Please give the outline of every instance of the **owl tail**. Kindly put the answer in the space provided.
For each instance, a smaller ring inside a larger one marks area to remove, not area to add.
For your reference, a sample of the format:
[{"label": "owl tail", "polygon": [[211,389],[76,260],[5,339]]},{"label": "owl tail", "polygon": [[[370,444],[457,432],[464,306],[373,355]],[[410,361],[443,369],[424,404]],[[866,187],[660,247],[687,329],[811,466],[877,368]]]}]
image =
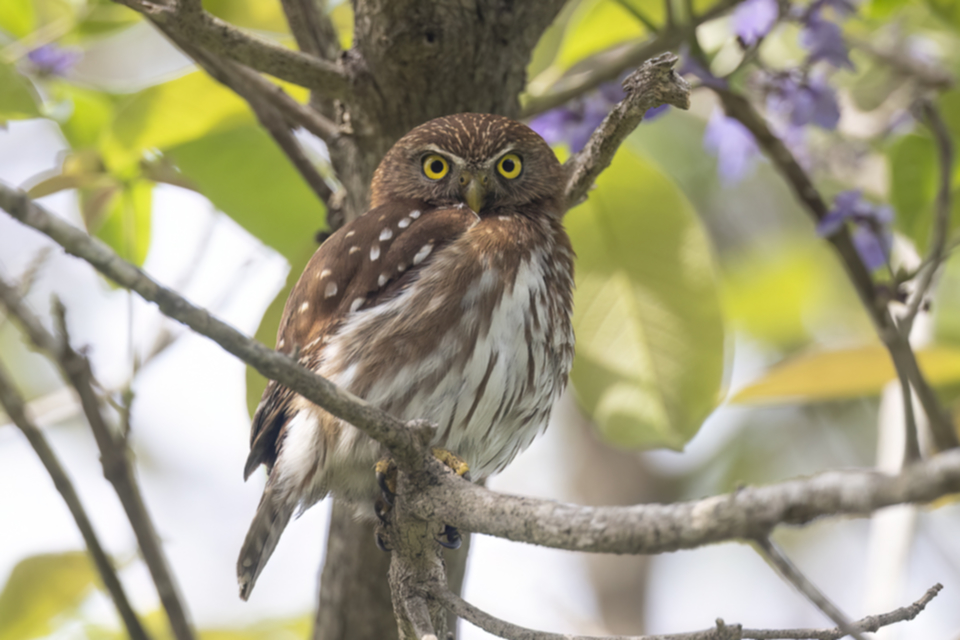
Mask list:
[{"label": "owl tail", "polygon": [[237,566],[237,572],[241,599],[247,600],[260,573],[272,554],[296,506],[295,502],[288,499],[268,484],[264,492],[241,549]]}]

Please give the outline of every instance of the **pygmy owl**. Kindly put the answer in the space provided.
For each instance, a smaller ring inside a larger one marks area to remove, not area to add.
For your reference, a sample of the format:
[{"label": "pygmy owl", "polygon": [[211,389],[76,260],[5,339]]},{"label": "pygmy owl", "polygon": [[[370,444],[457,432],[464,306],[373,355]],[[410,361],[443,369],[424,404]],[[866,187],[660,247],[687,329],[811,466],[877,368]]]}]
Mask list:
[{"label": "pygmy owl", "polygon": [[[549,146],[526,125],[504,117],[484,114],[459,114],[433,120],[410,131],[387,152],[372,180],[370,210],[329,237],[317,250],[287,300],[278,335],[277,350],[297,356],[303,365],[400,419],[427,419],[438,426],[434,444],[464,459],[476,481],[502,469],[546,427],[553,404],[565,387],[575,348],[572,326],[573,251],[563,227],[562,168]],[[246,600],[294,510],[307,508],[330,493],[345,501],[372,504],[378,492],[372,467],[385,452],[366,435],[276,382],[268,383],[254,417],[245,477],[263,463],[270,475],[237,563],[241,597]]]}]

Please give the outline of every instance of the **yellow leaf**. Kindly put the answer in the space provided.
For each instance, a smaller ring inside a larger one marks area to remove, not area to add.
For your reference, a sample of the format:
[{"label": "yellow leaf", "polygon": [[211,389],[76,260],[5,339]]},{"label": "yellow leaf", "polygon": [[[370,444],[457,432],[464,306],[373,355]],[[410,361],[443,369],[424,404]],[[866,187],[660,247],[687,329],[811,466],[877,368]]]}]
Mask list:
[{"label": "yellow leaf", "polygon": [[[897,376],[886,348],[878,343],[855,348],[805,353],[770,368],[760,379],[737,392],[730,401],[734,403],[810,402],[878,395],[885,385]],[[917,352],[917,356],[920,366],[930,383],[937,386],[960,382],[960,349],[946,346],[935,346]]]},{"label": "yellow leaf", "polygon": [[86,553],[77,551],[59,554],[47,554],[32,556],[20,561],[14,568],[0,596],[0,640],[24,640],[49,634],[54,628],[53,619],[74,609],[85,597],[95,578],[95,571]]}]

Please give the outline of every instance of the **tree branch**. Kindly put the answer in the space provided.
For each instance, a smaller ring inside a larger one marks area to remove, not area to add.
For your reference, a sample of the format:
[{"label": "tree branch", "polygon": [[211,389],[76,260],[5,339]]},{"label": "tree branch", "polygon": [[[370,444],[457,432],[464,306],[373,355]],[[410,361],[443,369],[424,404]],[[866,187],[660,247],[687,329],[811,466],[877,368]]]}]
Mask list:
[{"label": "tree branch", "polygon": [[[837,232],[827,238],[837,251],[852,283],[875,326],[881,340],[888,349],[898,374],[909,380],[928,418],[934,442],[941,451],[960,446],[949,415],[943,409],[939,400],[918,366],[916,358],[906,338],[898,329],[884,301],[878,296],[871,276],[863,264],[852,242],[849,231],[842,226]],[[828,207],[807,174],[781,140],[774,135],[760,115],[745,97],[728,89],[710,87],[720,99],[728,116],[737,120],[749,130],[794,191],[798,199],[818,222],[828,214]]]},{"label": "tree branch", "polygon": [[493,492],[456,477],[438,462],[427,459],[425,466],[430,481],[418,485],[419,493],[406,496],[409,508],[422,519],[441,522],[469,531],[542,546],[575,551],[623,554],[652,554],[692,548],[725,541],[759,539],[781,524],[802,525],[826,516],[847,515],[863,516],[893,504],[924,503],[960,491],[960,450],[951,450],[917,464],[894,476],[874,471],[835,471],[765,486],[744,488],[735,492],[688,502],[626,506],[587,507]]},{"label": "tree branch", "polygon": [[[602,637],[565,634],[557,634],[529,629],[501,620],[483,611],[438,585],[432,593],[448,610],[487,632],[507,640],[838,640],[849,634],[841,629],[790,629],[782,630],[744,629],[740,624],[728,625],[718,618],[716,628],[701,631],[660,635]],[[873,632],[898,622],[914,620],[943,588],[938,584],[930,588],[917,602],[884,614],[869,616],[851,624],[850,630],[859,633],[866,631]]]},{"label": "tree branch", "polygon": [[864,640],[863,636],[843,613],[820,589],[816,587],[769,537],[763,537],[755,541],[764,556],[775,568],[782,577],[789,582],[819,609],[836,624],[838,629],[845,635],[849,635],[858,640]]},{"label": "tree branch", "polygon": [[330,61],[336,60],[341,51],[336,31],[329,17],[324,13],[316,0],[280,0],[289,26],[302,52]]},{"label": "tree branch", "polygon": [[13,423],[21,430],[36,453],[71,513],[83,538],[103,583],[111,597],[130,638],[134,640],[149,640],[149,637],[129,602],[111,561],[104,550],[69,477],[38,427],[27,417],[25,401],[16,390],[12,379],[4,367],[0,364],[0,403]]},{"label": "tree branch", "polygon": [[115,436],[102,413],[100,399],[94,390],[94,380],[88,360],[70,347],[62,306],[55,302],[59,336],[52,335],[24,304],[15,288],[0,279],[0,302],[11,317],[17,319],[32,342],[58,365],[63,375],[75,389],[99,450],[105,478],[113,485],[134,531],[145,563],[150,572],[176,640],[193,640],[193,633],[186,610],[182,602],[154,526],[145,505],[129,460],[125,442]]},{"label": "tree branch", "polygon": [[671,53],[665,53],[644,63],[622,83],[628,94],[607,116],[592,134],[584,148],[568,160],[564,166],[566,176],[565,195],[566,209],[570,208],[581,202],[599,174],[609,166],[618,148],[626,138],[639,124],[648,109],[667,104],[686,110],[690,106],[689,84],[672,69],[679,59]]},{"label": "tree branch", "polygon": [[213,340],[227,351],[253,367],[266,377],[277,381],[336,416],[350,423],[390,450],[401,467],[418,465],[431,429],[421,421],[405,423],[376,408],[303,367],[290,357],[275,351],[242,334],[203,309],[193,305],[174,292],[158,284],[138,268],[123,260],[104,243],[51,214],[31,200],[20,190],[0,184],[0,207],[16,219],[50,237],[69,253],[83,259],[119,285],[134,291],[147,301],[156,303],[163,313]]},{"label": "tree branch", "polygon": [[183,9],[142,0],[114,0],[143,14],[156,24],[172,30],[211,52],[221,55],[278,78],[316,91],[330,99],[352,100],[353,94],[348,75],[340,65],[299,51],[291,50],[245,32],[202,10],[191,10],[189,4]]}]

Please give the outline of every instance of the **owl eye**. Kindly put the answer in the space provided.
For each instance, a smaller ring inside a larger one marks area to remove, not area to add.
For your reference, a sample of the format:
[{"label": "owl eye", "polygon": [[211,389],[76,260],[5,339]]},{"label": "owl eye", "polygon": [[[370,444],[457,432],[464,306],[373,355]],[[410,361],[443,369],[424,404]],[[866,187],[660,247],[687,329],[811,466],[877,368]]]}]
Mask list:
[{"label": "owl eye", "polygon": [[498,162],[497,167],[500,174],[506,178],[511,179],[517,178],[520,174],[522,170],[522,161],[518,155],[511,153],[506,155]]},{"label": "owl eye", "polygon": [[439,155],[435,154],[431,154],[424,158],[422,166],[423,172],[426,177],[432,180],[439,180],[446,176],[449,170],[449,165],[446,159]]}]

